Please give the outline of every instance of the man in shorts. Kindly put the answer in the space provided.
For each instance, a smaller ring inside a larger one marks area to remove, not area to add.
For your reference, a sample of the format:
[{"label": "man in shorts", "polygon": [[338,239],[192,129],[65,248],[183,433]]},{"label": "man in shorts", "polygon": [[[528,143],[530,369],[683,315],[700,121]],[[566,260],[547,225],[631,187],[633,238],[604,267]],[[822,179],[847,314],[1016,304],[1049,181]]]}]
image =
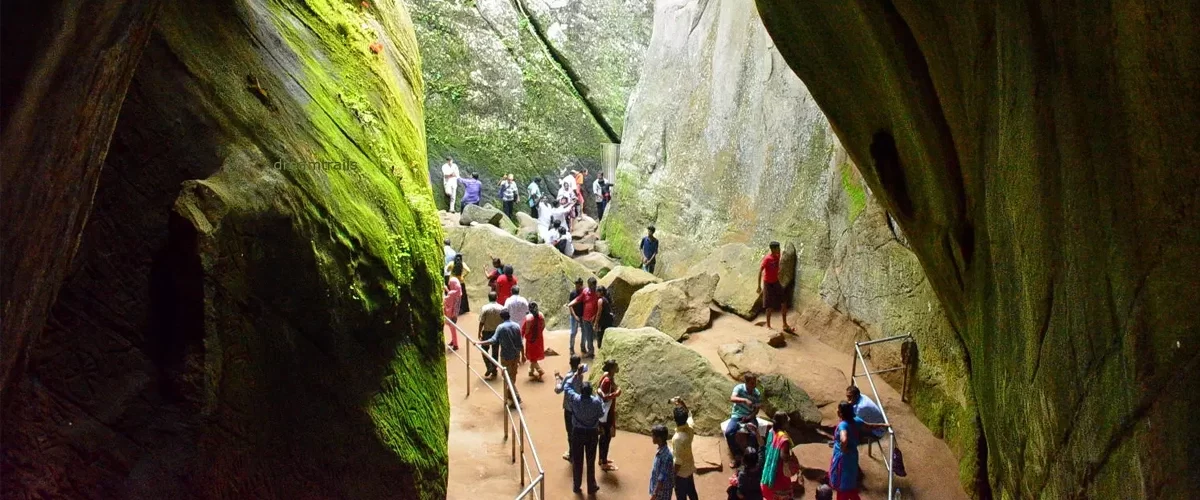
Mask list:
[{"label": "man in shorts", "polygon": [[761,261],[758,279],[758,293],[763,294],[763,302],[766,315],[765,326],[771,330],[771,310],[780,309],[782,318],[783,330],[789,333],[793,331],[787,322],[787,302],[784,289],[779,280],[780,263],[781,259],[780,242],[772,241],[769,246],[769,252]]}]

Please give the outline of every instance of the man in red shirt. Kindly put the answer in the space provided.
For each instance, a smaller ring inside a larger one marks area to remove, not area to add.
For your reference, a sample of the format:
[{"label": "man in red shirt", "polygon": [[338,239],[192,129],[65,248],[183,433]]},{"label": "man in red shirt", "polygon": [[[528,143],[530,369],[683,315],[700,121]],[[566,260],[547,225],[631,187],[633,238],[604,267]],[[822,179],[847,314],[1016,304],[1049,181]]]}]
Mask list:
[{"label": "man in red shirt", "polygon": [[495,283],[495,289],[497,296],[497,303],[504,304],[511,295],[512,287],[517,284],[517,280],[513,274],[513,269],[511,265],[504,265],[503,274],[496,278]]},{"label": "man in red shirt", "polygon": [[565,306],[570,308],[579,304],[583,304],[583,313],[580,323],[582,334],[580,346],[583,357],[595,357],[593,342],[594,333],[598,325],[599,315],[597,284],[596,278],[590,277],[586,288]]},{"label": "man in red shirt", "polygon": [[766,328],[771,329],[771,310],[780,309],[783,325],[783,330],[790,333],[792,329],[787,322],[787,303],[784,290],[779,280],[780,260],[781,260],[780,243],[773,240],[769,245],[770,251],[761,261],[758,279],[758,293],[762,294],[765,290],[763,300],[766,317]]}]

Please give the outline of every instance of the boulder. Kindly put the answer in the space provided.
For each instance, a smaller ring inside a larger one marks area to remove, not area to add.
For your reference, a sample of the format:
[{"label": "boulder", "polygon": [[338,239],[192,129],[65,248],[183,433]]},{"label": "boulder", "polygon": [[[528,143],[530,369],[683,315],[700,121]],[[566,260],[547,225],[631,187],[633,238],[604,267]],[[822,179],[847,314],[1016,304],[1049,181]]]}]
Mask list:
[{"label": "boulder", "polygon": [[787,343],[786,338],[786,334],[782,331],[774,334],[768,339],[767,343],[770,347],[777,348],[781,348],[786,347]]},{"label": "boulder", "polygon": [[515,215],[517,220],[518,227],[523,228],[532,228],[536,231],[538,224],[537,220],[527,213],[522,211],[518,211]]},{"label": "boulder", "polygon": [[488,205],[473,205],[466,205],[460,215],[460,225],[470,226],[472,223],[489,224],[499,227],[502,219],[506,218],[502,211]]},{"label": "boulder", "polygon": [[520,239],[534,243],[540,243],[539,227],[536,219],[524,212],[517,212],[516,215],[518,228],[515,233]]},{"label": "boulder", "polygon": [[592,252],[581,256],[577,256],[573,259],[578,262],[601,278],[605,276],[610,270],[618,266],[616,262],[610,258],[600,253]]},{"label": "boulder", "polygon": [[679,342],[685,334],[707,328],[711,322],[712,312],[710,306],[717,276],[710,273],[701,273],[694,276],[648,285],[634,293],[619,325],[624,328],[654,327]]},{"label": "boulder", "polygon": [[758,382],[763,394],[762,410],[764,415],[772,415],[777,411],[783,411],[788,414],[791,429],[802,431],[810,431],[819,427],[822,419],[820,411],[814,402],[806,392],[786,377],[778,374],[759,375]]},{"label": "boulder", "polygon": [[613,301],[613,306],[616,325],[621,323],[624,312],[628,308],[632,295],[644,286],[655,283],[661,283],[661,279],[640,269],[627,266],[618,266],[610,270],[597,284],[606,287]]},{"label": "boulder", "polygon": [[759,374],[776,374],[783,375],[800,387],[804,388],[816,405],[821,406],[843,399],[847,378],[844,371],[815,359],[799,358],[781,353],[768,343],[755,339],[741,342],[721,345],[718,349],[718,355],[726,367],[730,376],[740,380],[747,371]]},{"label": "boulder", "polygon": [[599,240],[595,243],[593,251],[595,252],[603,254],[607,256],[612,254],[611,253],[610,247],[608,242],[604,240]]},{"label": "boulder", "polygon": [[586,280],[594,276],[592,272],[579,263],[563,255],[549,245],[530,243],[491,225],[466,226],[460,226],[448,229],[445,234],[451,241],[451,245],[462,254],[467,265],[474,271],[467,276],[467,287],[473,307],[483,304],[488,291],[487,282],[484,271],[489,268],[492,257],[500,258],[502,262],[513,265],[522,295],[543,305],[542,309],[547,316],[547,326],[552,329],[564,327],[570,319],[562,305],[567,303],[570,291],[574,288],[574,281],[578,278]]},{"label": "boulder", "polygon": [[589,216],[585,215],[575,220],[571,233],[574,239],[580,239],[587,235],[596,233],[599,224]]},{"label": "boulder", "polygon": [[594,233],[588,233],[584,235],[579,237],[573,236],[573,240],[578,244],[583,244],[594,245],[599,241],[599,237]]},{"label": "boulder", "polygon": [[781,284],[785,289],[790,289],[796,275],[798,259],[797,250],[793,243],[788,242],[782,245],[779,278]]},{"label": "boulder", "polygon": [[[604,346],[598,350],[596,360],[615,359],[621,368],[615,379],[624,392],[616,401],[618,427],[623,430],[645,433],[655,424],[669,424],[674,406],[669,400],[677,395],[688,403],[695,419],[695,429],[698,434],[711,436],[720,434],[719,424],[729,417],[730,406],[727,400],[735,382],[715,371],[709,361],[697,352],[677,342],[671,337],[653,328],[628,329],[622,328],[611,328],[606,331]],[[591,382],[597,384],[600,377],[599,365],[591,369]]]},{"label": "boulder", "polygon": [[573,247],[575,255],[582,255],[586,254],[591,253],[593,249],[593,245],[584,243],[575,243]]},{"label": "boulder", "polygon": [[766,251],[760,252],[740,243],[731,243],[719,247],[706,258],[691,268],[692,273],[708,271],[717,272],[719,279],[712,299],[721,307],[747,319],[753,319],[763,308],[757,288],[758,275],[761,259]]}]

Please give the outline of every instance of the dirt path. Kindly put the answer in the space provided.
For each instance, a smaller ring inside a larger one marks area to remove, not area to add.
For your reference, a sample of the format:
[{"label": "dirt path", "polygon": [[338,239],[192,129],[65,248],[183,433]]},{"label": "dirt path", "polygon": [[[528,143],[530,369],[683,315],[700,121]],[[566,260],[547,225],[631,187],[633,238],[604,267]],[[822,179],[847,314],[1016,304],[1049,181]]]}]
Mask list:
[{"label": "dirt path", "polygon": [[[449,354],[447,364],[448,384],[451,405],[449,498],[475,500],[513,498],[520,490],[517,465],[510,463],[510,443],[503,441],[504,413],[499,399],[488,389],[489,383],[496,391],[503,391],[499,381],[486,383],[472,376],[468,379],[463,364],[457,357]],[[877,382],[886,410],[896,426],[899,445],[904,452],[909,478],[899,478],[897,483],[905,492],[905,498],[953,499],[967,497],[957,480],[958,465],[947,446],[920,424],[896,391]],[[571,465],[560,457],[566,449],[566,437],[561,410],[561,396],[553,393],[553,370],[568,371],[567,356],[549,356],[542,365],[547,372],[545,382],[532,381],[522,374],[516,381],[524,402],[524,411],[546,474],[546,499],[577,498],[572,492]],[[639,498],[648,497],[649,473],[655,448],[648,436],[619,431],[612,443],[611,458],[621,469],[608,473],[596,471],[601,489],[595,498]],[[845,389],[851,357],[801,333],[801,337],[789,337],[789,345],[781,350],[798,366],[827,365],[838,369],[807,370],[799,381],[803,387],[834,387],[833,391],[813,391],[834,394]],[[716,352],[719,345],[751,338],[768,339],[769,331],[735,316],[724,315],[717,317],[711,329],[694,334],[684,343],[706,357],[721,374],[727,371]],[[867,475],[863,499],[886,499],[886,473],[876,449],[874,460],[862,450],[862,466]],[[724,498],[731,471],[725,468],[695,476],[701,498]],[[693,446],[698,466],[718,466],[724,459],[719,438],[697,436]],[[826,444],[801,444],[796,451],[805,468],[826,469],[831,451]],[[548,331],[545,346],[561,353],[567,352],[568,331]],[[469,314],[459,319],[466,331],[475,333],[476,316]],[[821,407],[826,424],[833,424],[832,405]],[[476,352],[470,366],[481,373],[484,365]],[[471,397],[465,397],[467,380],[472,380]],[[811,498],[811,487],[804,498]]]}]

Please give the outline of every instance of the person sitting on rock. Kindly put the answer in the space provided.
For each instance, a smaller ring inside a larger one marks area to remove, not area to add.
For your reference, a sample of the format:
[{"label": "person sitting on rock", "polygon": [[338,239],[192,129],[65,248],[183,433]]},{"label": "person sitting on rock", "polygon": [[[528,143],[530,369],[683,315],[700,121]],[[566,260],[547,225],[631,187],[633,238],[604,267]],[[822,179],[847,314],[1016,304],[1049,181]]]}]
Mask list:
[{"label": "person sitting on rock", "polygon": [[780,242],[772,241],[769,245],[769,252],[763,258],[760,264],[758,279],[757,293],[763,294],[763,301],[766,317],[766,327],[771,330],[771,314],[773,310],[780,309],[784,332],[794,333],[787,321],[787,302],[785,292],[779,279],[781,254],[780,249]]},{"label": "person sitting on rock", "polygon": [[[883,424],[885,420],[882,412],[875,402],[868,396],[861,394],[860,389],[856,386],[852,385],[846,388],[846,401],[855,406],[855,415],[867,423],[872,424]],[[872,457],[870,444],[880,440],[885,435],[885,429],[881,428],[875,428],[862,436],[862,443],[867,444],[868,454]]]},{"label": "person sitting on rock", "polygon": [[568,232],[567,228],[561,226],[558,228],[559,236],[559,243],[561,252],[568,257],[573,257],[574,253],[574,248],[572,236]]},{"label": "person sitting on rock", "polygon": [[730,467],[735,469],[740,462],[742,451],[735,438],[738,431],[744,420],[754,420],[757,415],[762,398],[762,392],[757,386],[757,377],[754,373],[748,372],[744,374],[744,383],[735,386],[729,400],[733,404],[731,412],[731,418],[727,421],[724,433],[731,456],[732,461]]}]

